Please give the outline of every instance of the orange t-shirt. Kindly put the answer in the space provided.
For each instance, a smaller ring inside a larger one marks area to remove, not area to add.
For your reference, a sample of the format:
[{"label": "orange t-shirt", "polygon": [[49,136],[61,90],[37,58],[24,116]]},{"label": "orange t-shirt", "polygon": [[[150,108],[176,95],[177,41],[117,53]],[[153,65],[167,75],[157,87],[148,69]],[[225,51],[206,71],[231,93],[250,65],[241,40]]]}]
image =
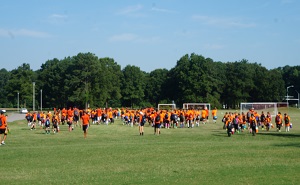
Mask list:
[{"label": "orange t-shirt", "polygon": [[7,125],[6,124],[6,116],[4,115],[0,115],[0,118],[2,122],[2,126],[0,126],[0,129],[5,129]]},{"label": "orange t-shirt", "polygon": [[206,119],[207,115],[207,114],[206,110],[202,110],[202,118],[205,119]]},{"label": "orange t-shirt", "polygon": [[84,114],[81,118],[82,118],[82,124],[84,125],[88,125],[89,124],[89,120],[90,118],[88,114]]},{"label": "orange t-shirt", "polygon": [[213,117],[217,115],[217,110],[215,109],[212,110],[212,115]]}]

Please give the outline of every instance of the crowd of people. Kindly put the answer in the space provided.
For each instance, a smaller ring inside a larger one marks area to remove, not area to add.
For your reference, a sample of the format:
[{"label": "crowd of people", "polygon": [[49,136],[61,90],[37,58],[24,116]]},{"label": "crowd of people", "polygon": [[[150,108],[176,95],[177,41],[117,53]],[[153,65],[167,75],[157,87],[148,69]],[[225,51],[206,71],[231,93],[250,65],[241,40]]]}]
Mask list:
[{"label": "crowd of people", "polygon": [[[222,120],[224,124],[223,128],[227,130],[228,136],[230,136],[236,132],[238,133],[243,132],[247,127],[249,131],[254,137],[260,127],[263,131],[265,128],[268,132],[271,128],[274,128],[274,125],[272,123],[272,117],[269,111],[265,114],[263,110],[260,114],[252,108],[246,113],[242,112],[243,113],[233,113],[229,112],[229,113],[226,112]],[[285,113],[283,116],[280,111],[275,117],[275,122],[277,131],[280,132],[284,124],[285,128],[285,132],[289,132],[292,125],[291,120],[289,115]]]},{"label": "crowd of people", "polygon": [[[64,109],[55,109],[54,107],[53,114],[49,111],[45,113],[41,111],[35,112],[28,112],[25,117],[27,121],[30,130],[35,130],[37,126],[44,129],[46,134],[50,134],[52,128],[53,134],[59,132],[59,126],[62,125],[67,124],[70,132],[77,126],[82,127],[84,133],[84,137],[86,138],[88,126],[92,124],[113,124],[115,119],[121,119],[123,124],[133,127],[135,125],[139,127],[139,134],[144,136],[144,125],[147,123],[153,127],[154,127],[154,134],[160,135],[160,127],[169,129],[172,128],[192,128],[201,124],[207,124],[210,111],[206,108],[202,110],[196,109],[183,110],[179,109],[175,110],[159,110],[152,108],[147,108],[134,110],[130,109],[122,109],[102,108],[82,110],[75,107],[70,109],[62,108]],[[217,109],[215,108],[210,112],[213,118],[213,122],[216,123],[217,117]]]},{"label": "crowd of people", "polygon": [[[209,121],[209,116],[212,116],[213,123],[217,123],[217,109],[215,108],[210,112],[206,107],[203,109],[194,109],[158,110],[154,108],[135,109],[135,110],[125,108],[123,109],[102,108],[82,110],[75,107],[73,108],[68,108],[58,109],[54,108],[53,111],[47,111],[46,113],[42,111],[34,112],[28,112],[25,117],[27,121],[30,130],[34,130],[38,127],[45,130],[45,134],[50,134],[52,130],[54,135],[60,131],[60,126],[67,124],[69,132],[73,131],[76,126],[82,129],[84,134],[84,138],[87,138],[87,133],[88,129],[91,124],[99,125],[102,124],[106,125],[113,124],[115,119],[121,119],[123,125],[126,125],[131,127],[138,126],[139,133],[142,137],[144,134],[144,127],[146,123],[154,128],[154,135],[160,135],[161,133],[160,129],[163,128],[167,129],[174,128],[189,128],[198,127],[202,124],[207,124]],[[270,112],[266,112],[262,111],[260,114],[252,108],[247,112],[238,113],[226,112],[221,120],[224,124],[223,127],[227,132],[229,137],[230,136],[235,133],[245,132],[243,130],[248,130],[254,137],[259,129],[268,131],[273,128],[276,126],[276,129],[279,133],[284,126],[285,132],[289,132],[292,125],[290,116],[285,112],[283,116],[279,111],[275,117],[271,116]],[[0,113],[0,146],[5,145],[5,141],[9,130],[7,123],[7,117],[2,110]],[[272,120],[275,124],[275,126],[273,125]]]},{"label": "crowd of people", "polygon": [[[87,136],[87,131],[90,125],[93,124],[97,125],[104,124],[104,125],[113,124],[115,119],[121,119],[123,124],[131,127],[135,126],[139,126],[139,133],[142,137],[144,134],[144,127],[147,123],[154,128],[154,135],[161,135],[160,129],[164,128],[168,129],[173,128],[188,128],[199,127],[200,124],[205,124],[209,122],[209,116],[212,116],[213,123],[216,123],[217,119],[217,110],[215,107],[210,113],[206,106],[203,110],[197,109],[158,110],[153,108],[135,109],[137,110],[127,109],[122,109],[102,108],[82,110],[75,107],[70,109],[62,108],[64,109],[54,109],[52,114],[49,110],[47,113],[39,112],[27,113],[26,118],[31,131],[37,128],[37,123],[40,128],[44,128],[46,134],[50,134],[51,130],[55,133],[59,132],[59,126],[67,123],[69,132],[70,132],[76,127],[82,128],[85,139]],[[242,132],[247,129],[254,135],[258,132],[259,127],[268,131],[274,127],[272,123],[272,115],[268,112],[264,114],[263,110],[260,114],[252,108],[248,112],[236,113],[226,112],[221,120],[224,124],[223,128],[226,129],[229,135]],[[290,117],[285,113],[283,117],[279,111],[275,118],[275,122],[278,133],[280,131],[284,123],[286,133],[289,132],[292,125],[290,121]]]}]

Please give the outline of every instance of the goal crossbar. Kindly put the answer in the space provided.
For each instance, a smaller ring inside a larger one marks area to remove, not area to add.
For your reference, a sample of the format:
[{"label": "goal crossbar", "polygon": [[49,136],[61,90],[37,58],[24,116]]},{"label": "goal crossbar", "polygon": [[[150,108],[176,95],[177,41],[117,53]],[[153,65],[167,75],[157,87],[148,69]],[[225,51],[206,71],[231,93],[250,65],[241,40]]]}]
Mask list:
[{"label": "goal crossbar", "polygon": [[158,110],[164,110],[169,109],[167,110],[172,110],[176,109],[176,104],[158,104]]},{"label": "goal crossbar", "polygon": [[278,112],[278,106],[276,102],[248,102],[246,103],[241,103],[240,106],[240,113],[244,112],[245,114],[249,109],[253,109],[252,108],[260,114],[261,112],[258,111],[270,112],[270,113],[272,116],[276,116]]},{"label": "goal crossbar", "polygon": [[210,113],[211,107],[210,103],[183,103],[183,109],[187,109],[191,108],[196,109],[203,109],[207,108],[209,111]]}]

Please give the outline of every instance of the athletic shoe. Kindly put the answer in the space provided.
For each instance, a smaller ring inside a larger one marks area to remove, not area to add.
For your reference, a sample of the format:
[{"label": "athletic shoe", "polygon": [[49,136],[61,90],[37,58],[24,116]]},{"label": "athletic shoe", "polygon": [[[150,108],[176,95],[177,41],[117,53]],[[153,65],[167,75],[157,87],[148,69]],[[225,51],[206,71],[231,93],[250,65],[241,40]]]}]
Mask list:
[{"label": "athletic shoe", "polygon": [[5,142],[3,141],[2,140],[1,145],[5,145]]}]

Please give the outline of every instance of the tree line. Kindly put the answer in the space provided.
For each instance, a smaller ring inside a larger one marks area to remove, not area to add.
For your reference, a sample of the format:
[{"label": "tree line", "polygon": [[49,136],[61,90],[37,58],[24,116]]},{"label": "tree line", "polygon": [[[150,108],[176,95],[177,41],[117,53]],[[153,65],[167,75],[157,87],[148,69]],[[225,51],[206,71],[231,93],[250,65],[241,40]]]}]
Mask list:
[{"label": "tree line", "polygon": [[[244,59],[240,61],[230,62],[219,62],[201,55],[193,54],[186,54],[179,59],[174,67],[169,70],[165,69],[156,69],[150,72],[142,71],[138,66],[128,65],[122,69],[120,65],[111,58],[99,58],[92,53],[80,53],[75,56],[65,58],[61,60],[55,58],[42,64],[40,69],[33,71],[30,67],[30,65],[25,63],[15,69],[8,71],[4,68],[0,70],[0,107],[17,107],[18,99],[20,107],[25,107],[32,108],[33,104],[33,93],[35,96],[35,105],[37,110],[40,105],[42,99],[42,106],[49,108],[55,107],[59,108],[72,106],[76,106],[81,108],[90,107],[129,107],[133,108],[148,107],[157,107],[157,103],[172,103],[173,101],[180,107],[185,103],[195,102],[196,103],[208,103],[219,108],[226,104],[228,107],[233,108],[241,102],[280,102],[284,101],[286,95],[287,87],[293,85],[289,90],[289,95],[297,98],[299,90],[300,70],[300,66],[285,66],[269,70],[260,64],[255,63],[251,63]],[[35,82],[35,88],[32,87]]]}]

